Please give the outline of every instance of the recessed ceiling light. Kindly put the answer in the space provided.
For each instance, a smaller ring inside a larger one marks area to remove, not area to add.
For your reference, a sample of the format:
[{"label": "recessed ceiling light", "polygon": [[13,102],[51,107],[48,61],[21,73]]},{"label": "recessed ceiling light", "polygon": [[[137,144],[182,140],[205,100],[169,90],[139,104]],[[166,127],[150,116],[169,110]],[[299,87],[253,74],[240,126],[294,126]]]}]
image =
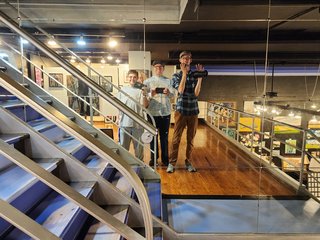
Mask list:
[{"label": "recessed ceiling light", "polygon": [[102,58],[100,62],[103,64],[107,63],[106,62],[104,58]]},{"label": "recessed ceiling light", "polygon": [[311,108],[315,109],[317,106],[313,103],[311,106]]},{"label": "recessed ceiling light", "polygon": [[81,37],[77,40],[77,44],[81,46],[82,46],[86,45],[86,41],[84,40],[83,36],[79,36]]},{"label": "recessed ceiling light", "polygon": [[120,59],[116,59],[115,61],[118,65],[121,61]]},{"label": "recessed ceiling light", "polygon": [[113,58],[113,56],[109,54],[107,57],[108,60],[112,60]]},{"label": "recessed ceiling light", "polygon": [[72,58],[70,61],[71,63],[75,63],[76,62],[75,59]]},{"label": "recessed ceiling light", "polygon": [[113,47],[117,46],[118,42],[116,40],[112,39],[110,39],[108,43],[108,44],[110,48],[115,48]]},{"label": "recessed ceiling light", "polygon": [[87,62],[85,63],[91,63],[91,61],[88,57],[85,61]]}]

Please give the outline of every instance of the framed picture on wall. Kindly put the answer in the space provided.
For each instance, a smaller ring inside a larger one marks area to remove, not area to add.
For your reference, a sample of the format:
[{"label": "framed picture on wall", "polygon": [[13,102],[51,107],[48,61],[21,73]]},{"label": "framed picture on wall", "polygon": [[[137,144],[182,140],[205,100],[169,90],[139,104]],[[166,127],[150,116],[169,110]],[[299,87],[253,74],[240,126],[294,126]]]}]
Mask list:
[{"label": "framed picture on wall", "polygon": [[[63,88],[62,87],[63,83],[63,74],[61,73],[49,73],[49,87]],[[58,84],[61,83],[62,85]],[[52,79],[53,78],[55,79]]]},{"label": "framed picture on wall", "polygon": [[112,92],[113,90],[112,80],[112,76],[105,76],[102,78],[101,76],[100,81],[100,83],[101,87],[105,89],[107,93],[108,92]]},{"label": "framed picture on wall", "polygon": [[[285,154],[296,154],[296,150],[295,146],[297,145],[297,140],[293,139],[288,139],[284,141],[288,144],[285,144]],[[291,145],[288,145],[289,144]]]},{"label": "framed picture on wall", "polygon": [[222,126],[226,126],[228,121],[228,125],[231,126],[235,126],[235,118],[236,120],[235,112],[231,110],[226,109],[228,108],[235,109],[236,107],[236,102],[211,102],[215,104],[212,109],[215,114],[216,118],[215,121],[218,121],[219,119],[219,125]]},{"label": "framed picture on wall", "polygon": [[40,70],[38,67],[34,67],[34,75],[35,79],[34,77],[36,84],[37,84],[42,87],[44,86],[43,76],[43,72],[41,71],[42,67],[42,65]]}]

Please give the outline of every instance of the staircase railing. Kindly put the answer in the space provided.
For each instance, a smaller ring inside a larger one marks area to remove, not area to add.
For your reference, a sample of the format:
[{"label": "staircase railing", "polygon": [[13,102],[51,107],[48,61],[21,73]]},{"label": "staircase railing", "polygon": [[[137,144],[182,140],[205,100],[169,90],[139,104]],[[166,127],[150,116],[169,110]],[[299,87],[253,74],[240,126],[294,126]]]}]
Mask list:
[{"label": "staircase railing", "polygon": [[[93,106],[92,101],[91,101],[93,97],[92,95],[89,96],[90,100],[89,102],[84,99],[80,96],[71,90],[66,86],[53,77],[48,73],[35,64],[30,60],[24,56],[23,55],[23,54],[8,43],[6,41],[2,40],[2,44],[7,47],[13,52],[17,54],[23,58],[27,63],[33,66],[37,69],[43,74],[48,77],[48,79],[54,82],[63,89],[65,90],[75,98],[87,105],[90,106],[91,112],[90,110],[91,114],[94,111],[108,121],[108,123],[111,123],[119,128],[121,128],[124,133],[132,137],[132,139],[138,143],[138,144],[143,146],[146,151],[153,152],[155,157],[156,157],[156,147],[154,151],[151,150],[149,145],[144,146],[144,143],[140,141],[142,140],[136,138],[129,133],[125,128],[123,128],[111,117],[106,116],[98,107]],[[28,79],[28,80],[32,81],[28,76],[24,75],[21,71],[11,64],[3,59],[2,60],[4,61],[14,69],[16,70],[16,72],[24,76],[24,79]],[[93,125],[93,122],[90,123]]]},{"label": "staircase railing", "polygon": [[[57,63],[79,79],[84,82],[93,90],[118,109],[123,112],[143,127],[149,132],[155,136],[157,132],[154,126],[147,121],[141,116],[135,113],[135,112],[109,93],[106,93],[104,89],[56,53],[41,42],[22,29],[5,14],[0,11],[0,20],[22,37],[30,42]],[[120,163],[112,159],[110,162],[121,174],[127,178],[137,194],[138,199],[140,203],[145,226],[147,239],[152,239],[153,234],[152,223],[152,216],[150,206],[146,192],[143,185],[140,180],[136,175],[137,174],[131,172],[130,166],[124,167],[123,164],[128,165],[124,162]],[[41,107],[33,102],[37,97],[27,98],[20,93],[9,84],[10,86],[7,85],[11,92],[15,94],[46,117],[52,120],[56,118],[51,115],[48,115]],[[61,125],[61,119],[57,120],[57,122],[53,121],[60,127],[65,128],[65,126]],[[85,144],[93,145],[88,140],[82,139]],[[7,75],[1,74],[1,79],[7,79]],[[67,131],[76,132],[68,127]],[[93,146],[91,147],[95,148],[98,146]],[[21,88],[20,91],[24,91]],[[99,150],[95,151],[99,153]]]},{"label": "staircase railing", "polygon": [[[320,148],[320,138],[308,129],[305,129],[265,117],[248,113],[225,106],[221,104],[207,102],[207,108],[206,121],[208,125],[212,127],[231,141],[242,146],[248,151],[258,157],[263,165],[270,169],[278,169],[283,173],[284,179],[300,191],[312,196],[315,200],[319,201],[320,178],[320,174],[313,173],[320,173],[320,159],[309,152],[307,148],[307,138],[311,136]],[[285,139],[280,135],[284,133],[294,133],[299,139]],[[306,183],[308,180],[313,179],[313,187],[307,186]],[[294,179],[288,175],[290,173],[297,173],[298,177]],[[283,154],[283,148],[280,152],[280,145],[286,150]]]},{"label": "staircase railing", "polygon": [[[98,155],[107,160],[126,178],[136,193],[140,204],[146,232],[146,239],[153,239],[152,215],[147,193],[142,182],[133,169],[122,159],[116,155],[105,146],[90,135],[67,118],[67,117],[60,113],[40,99],[35,95],[26,89],[17,82],[1,72],[0,73],[1,85],[10,92],[29,105],[43,116],[50,120],[62,129],[75,137]],[[68,193],[64,191],[64,187],[55,189],[64,195],[68,195]],[[86,202],[84,206],[81,202],[77,202],[83,209],[87,209]],[[28,171],[33,173],[32,168],[25,165],[25,168],[28,168]],[[121,228],[116,230],[122,232]],[[66,197],[70,199],[70,195]],[[102,219],[103,223],[106,220]]]}]

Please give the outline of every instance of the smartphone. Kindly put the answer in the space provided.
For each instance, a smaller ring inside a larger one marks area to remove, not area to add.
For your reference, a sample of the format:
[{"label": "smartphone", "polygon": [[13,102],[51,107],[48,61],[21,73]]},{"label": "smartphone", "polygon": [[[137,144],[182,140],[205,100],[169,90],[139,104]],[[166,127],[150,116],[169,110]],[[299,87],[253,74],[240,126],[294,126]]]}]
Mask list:
[{"label": "smartphone", "polygon": [[159,93],[157,94],[162,93],[163,93],[163,92],[165,88],[161,87],[163,88],[159,87],[155,89],[156,93]]}]

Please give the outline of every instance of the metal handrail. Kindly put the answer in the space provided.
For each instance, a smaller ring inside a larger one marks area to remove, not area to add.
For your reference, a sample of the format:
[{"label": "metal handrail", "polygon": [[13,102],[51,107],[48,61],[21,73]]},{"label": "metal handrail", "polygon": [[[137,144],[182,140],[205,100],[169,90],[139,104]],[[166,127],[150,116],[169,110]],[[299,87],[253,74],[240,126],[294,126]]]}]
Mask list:
[{"label": "metal handrail", "polygon": [[[261,145],[261,148],[267,150],[270,154],[270,156],[274,156],[273,153],[273,140],[277,140],[284,144],[294,148],[301,153],[301,161],[299,166],[295,165],[295,168],[300,171],[299,180],[299,187],[301,188],[303,184],[302,179],[303,173],[307,173],[309,175],[308,171],[306,171],[304,167],[305,162],[305,157],[306,155],[314,159],[320,164],[320,161],[305,150],[305,145],[306,135],[309,134],[315,138],[319,142],[320,138],[315,135],[314,133],[309,130],[298,127],[285,123],[279,121],[264,117],[257,116],[253,114],[243,112],[243,111],[227,107],[211,102],[212,106],[222,109],[221,108],[227,109],[230,111],[237,113],[237,119],[233,120],[231,116],[231,121],[234,121],[236,123],[237,129],[235,130],[237,134],[236,142],[240,143],[239,142],[239,135],[243,135],[239,131],[239,125],[244,126],[248,128],[248,132],[257,133],[271,137],[271,142],[270,149]],[[281,125],[289,127],[293,129],[298,130],[303,134],[302,145],[301,147],[293,145],[275,137],[273,131],[274,125],[275,123]],[[272,125],[270,134],[265,134],[264,132],[258,131],[254,128],[254,125],[250,126],[244,124],[240,124],[239,122],[241,114],[252,117],[253,119],[259,117],[263,120],[270,121]],[[216,125],[217,130],[221,131],[219,124],[219,119],[225,117],[219,112],[214,112],[209,106],[207,109],[207,117],[219,116],[216,123],[214,123],[212,118],[210,124],[214,126]],[[278,157],[286,161],[285,157],[278,155]],[[258,153],[256,155],[262,157],[262,154]],[[316,195],[315,197],[310,191],[309,193],[316,199]],[[272,164],[272,161],[270,160],[269,164]],[[230,119],[230,117],[228,116],[225,118]],[[253,148],[249,151],[253,152]],[[287,162],[291,164],[288,160]]]},{"label": "metal handrail", "polygon": [[119,110],[123,112],[153,135],[157,135],[157,129],[151,124],[141,116],[136,114],[132,109],[128,107],[115,97],[111,94],[106,92],[102,87],[92,80],[78,69],[68,62],[55,52],[40,41],[35,38],[27,32],[19,27],[18,24],[11,20],[7,15],[0,11],[0,20],[10,28],[16,32],[22,37],[30,42],[35,46],[42,51],[53,60],[61,66],[63,67],[79,79],[84,82],[93,90]]},{"label": "metal handrail", "polygon": [[[13,51],[22,56],[23,59],[34,66],[38,69],[50,79],[57,83],[59,85],[68,92],[70,93],[78,99],[83,102],[89,105],[91,104],[85,100],[75,93],[73,92],[63,84],[58,81],[30,60],[21,54],[18,50],[14,48],[9,44],[5,41],[2,41],[2,43],[8,47]],[[133,136],[127,131],[123,128],[117,125],[114,121],[103,114],[100,110],[93,106],[91,106],[93,110],[97,112],[101,115],[106,119],[112,121],[112,123],[116,125],[120,128],[135,141],[141,146],[145,146],[143,145],[145,144],[138,139]],[[29,77],[24,75],[21,71],[17,69],[9,63],[7,62],[5,62],[9,65],[20,74],[30,81],[32,81]],[[154,151],[149,148],[151,147],[147,147],[147,149],[154,153],[154,156],[156,156],[156,147]]]},{"label": "metal handrail", "polygon": [[[30,42],[35,46],[46,54],[53,60],[61,66],[63,67],[79,79],[85,82],[89,87],[102,96],[105,100],[109,101],[112,105],[127,115],[142,126],[149,132],[155,136],[157,135],[157,129],[153,126],[141,116],[136,114],[133,110],[129,108],[119,100],[110,94],[105,92],[103,88],[88,77],[44,44],[19,27],[15,22],[10,19],[7,15],[0,11],[0,20],[10,28],[16,32],[22,37]],[[153,231],[152,224],[151,211],[148,200],[148,197],[146,193],[139,188],[145,188],[139,185],[129,172],[128,172],[118,164],[112,164],[118,166],[118,170],[127,178],[131,180],[131,184],[134,188],[137,194],[139,201],[141,205],[141,209],[145,225],[146,231],[146,235],[147,239],[152,239]],[[30,102],[30,99],[25,99],[31,106],[35,106],[34,102]],[[38,107],[34,107],[40,112],[44,111]],[[11,92],[13,92],[19,95],[15,89]],[[2,77],[3,79],[6,77]]]},{"label": "metal handrail", "polygon": [[52,109],[48,108],[48,106],[44,105],[43,101],[31,92],[26,90],[25,88],[2,72],[0,72],[0,76],[2,85],[10,92],[15,95],[29,105],[43,116],[53,122],[62,129],[71,134],[77,137],[82,142],[96,153],[99,155],[100,154],[110,161],[110,162],[128,181],[133,188],[137,195],[139,202],[141,206],[141,210],[144,221],[146,232],[146,238],[149,240],[153,239],[153,226],[151,209],[148,196],[142,182],[137,175],[125,161],[121,163],[108,156],[104,145],[99,144],[99,142],[94,142],[86,137],[83,130],[80,128],[77,129],[77,125],[73,124],[73,122],[70,123],[68,118],[63,115],[58,113],[54,113]]},{"label": "metal handrail", "polygon": [[[142,105],[129,95],[121,90],[122,89],[118,87],[108,80],[102,75],[89,65],[82,59],[76,54],[59,41],[58,40],[53,38],[52,35],[47,32],[36,24],[31,20],[30,20],[28,16],[24,14],[16,8],[6,0],[3,1],[21,16],[30,23],[37,29],[49,38],[54,40],[60,47],[73,56],[80,62],[86,66],[89,70],[93,72],[106,81],[123,94],[127,97],[132,101],[139,105]],[[153,126],[156,126],[155,121],[149,110],[147,109],[143,106],[141,106],[141,108],[150,118]]]}]

